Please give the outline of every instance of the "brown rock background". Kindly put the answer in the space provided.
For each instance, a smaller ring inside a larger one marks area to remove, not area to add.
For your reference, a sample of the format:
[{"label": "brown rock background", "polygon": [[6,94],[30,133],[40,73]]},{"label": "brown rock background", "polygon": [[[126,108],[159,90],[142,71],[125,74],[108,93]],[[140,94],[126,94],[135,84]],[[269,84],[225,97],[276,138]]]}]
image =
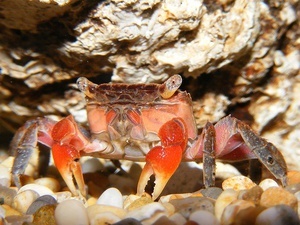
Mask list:
[{"label": "brown rock background", "polygon": [[270,1],[222,0],[217,1],[181,0],[169,1],[148,0],[138,1],[132,0],[92,1],[58,0],[46,1],[32,0],[28,1],[12,0],[2,0],[0,5],[0,133],[2,137],[13,133],[29,118],[43,115],[58,118],[72,113],[78,122],[85,123],[84,99],[74,85],[77,77],[85,76],[96,82],[161,82],[174,73],[181,73],[184,77],[184,83],[182,87],[190,92],[194,100],[194,111],[200,129],[207,120],[215,122],[227,114],[231,114],[247,122],[263,136],[276,145],[283,153],[291,169],[299,169],[300,151],[300,22],[300,2],[295,0]]}]

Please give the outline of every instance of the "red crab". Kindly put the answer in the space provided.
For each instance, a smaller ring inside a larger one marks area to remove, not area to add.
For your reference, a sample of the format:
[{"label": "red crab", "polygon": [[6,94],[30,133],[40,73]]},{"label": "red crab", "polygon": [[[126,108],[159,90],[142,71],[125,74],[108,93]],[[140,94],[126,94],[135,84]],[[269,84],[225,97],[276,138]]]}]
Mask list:
[{"label": "red crab", "polygon": [[208,122],[200,135],[198,135],[192,109],[191,99],[188,93],[178,89],[182,81],[181,75],[174,75],[162,84],[95,84],[84,78],[79,78],[77,82],[79,88],[86,96],[89,131],[76,124],[72,115],[65,118],[58,122],[45,118],[39,118],[28,121],[16,133],[12,142],[12,150],[16,153],[12,172],[16,185],[20,186],[19,175],[23,173],[33,151],[39,142],[51,148],[55,164],[70,190],[74,195],[78,194],[76,183],[81,194],[85,196],[85,188],[79,160],[81,156],[87,155],[109,159],[125,159],[146,162],[139,179],[137,193],[142,194],[151,175],[155,174],[155,186],[152,196],[155,200],[161,193],[169,179],[182,161],[189,161],[203,159],[204,181],[205,188],[214,185],[215,175],[215,158],[229,160],[240,160],[257,158],[285,186],[287,181],[286,175],[287,171],[284,158],[274,145],[268,142],[253,132],[250,127],[237,119],[230,116],[224,118],[214,125]]}]

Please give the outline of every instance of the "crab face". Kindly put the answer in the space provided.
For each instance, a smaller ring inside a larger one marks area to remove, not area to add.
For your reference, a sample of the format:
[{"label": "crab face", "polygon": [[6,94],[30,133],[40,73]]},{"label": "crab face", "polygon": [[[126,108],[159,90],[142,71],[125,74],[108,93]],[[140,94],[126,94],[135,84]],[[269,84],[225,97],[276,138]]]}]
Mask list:
[{"label": "crab face", "polygon": [[77,125],[73,117],[69,116],[58,122],[45,118],[39,118],[29,121],[16,132],[11,145],[12,150],[16,155],[12,171],[16,185],[20,186],[19,174],[23,174],[31,154],[39,142],[51,148],[54,161],[63,178],[73,194],[79,193],[73,180],[73,176],[81,194],[85,196],[85,187],[80,165],[78,159],[83,155],[113,159],[127,159],[146,162],[141,174],[137,189],[139,195],[143,194],[148,181],[151,175],[155,175],[155,186],[152,194],[153,200],[158,197],[168,181],[179,165],[182,160],[187,161],[203,159],[204,187],[214,186],[215,158],[230,160],[240,160],[256,158],[269,169],[271,173],[285,185],[287,184],[286,175],[287,171],[286,164],[282,156],[275,146],[260,137],[246,124],[230,116],[224,118],[214,125],[208,122],[198,137],[195,121],[193,116],[191,99],[188,93],[178,90],[182,80],[179,75],[174,75],[162,84],[95,84],[84,78],[79,78],[77,82],[79,88],[86,96],[89,131]]}]

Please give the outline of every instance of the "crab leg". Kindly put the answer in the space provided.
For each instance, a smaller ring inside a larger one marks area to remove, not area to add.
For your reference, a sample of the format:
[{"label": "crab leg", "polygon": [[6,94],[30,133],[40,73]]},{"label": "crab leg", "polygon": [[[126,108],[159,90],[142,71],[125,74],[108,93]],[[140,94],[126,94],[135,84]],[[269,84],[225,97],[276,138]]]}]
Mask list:
[{"label": "crab leg", "polygon": [[73,179],[73,175],[78,186],[80,193],[84,196],[86,195],[84,181],[82,173],[81,166],[79,162],[80,156],[80,151],[85,147],[88,142],[80,131],[77,125],[72,116],[68,116],[57,123],[53,128],[52,133],[52,137],[55,142],[52,147],[52,151],[54,162],[61,175],[72,193],[75,195],[78,195]]},{"label": "crab leg", "polygon": [[282,155],[278,150],[273,144],[258,136],[253,132],[249,126],[239,121],[237,123],[237,128],[245,143],[249,148],[257,157],[261,163],[265,165],[268,170],[278,179],[282,181],[281,182],[285,187],[287,184],[287,179],[286,175],[287,171],[287,167],[284,159]]},{"label": "crab leg", "polygon": [[146,156],[146,163],[141,174],[140,179],[138,183],[137,194],[140,195],[143,193],[149,179],[151,175],[155,174],[155,185],[152,197],[155,200],[161,193],[170,178],[174,173],[178,167],[181,161],[183,152],[186,146],[187,142],[187,137],[186,128],[182,119],[178,118],[174,118],[163,125],[160,129],[158,135],[161,140],[161,146],[157,146],[151,149]]},{"label": "crab leg", "polygon": [[216,168],[215,159],[215,130],[213,124],[208,122],[204,128],[203,152],[203,181],[205,188],[210,187],[215,185],[215,172]]}]

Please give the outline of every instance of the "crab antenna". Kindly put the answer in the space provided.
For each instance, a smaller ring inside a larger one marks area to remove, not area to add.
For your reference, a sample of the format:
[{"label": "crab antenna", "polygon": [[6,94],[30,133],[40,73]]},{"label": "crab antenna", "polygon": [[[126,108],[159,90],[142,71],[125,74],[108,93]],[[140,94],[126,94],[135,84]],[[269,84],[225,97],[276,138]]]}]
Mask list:
[{"label": "crab antenna", "polygon": [[94,94],[90,91],[93,90],[97,85],[89,81],[87,78],[83,77],[79,77],[77,80],[77,85],[80,91],[84,93],[87,97],[92,98],[94,98]]},{"label": "crab antenna", "polygon": [[169,98],[177,91],[180,86],[182,82],[182,77],[179,75],[174,75],[167,80],[164,83],[161,87],[160,91],[160,95],[165,99]]}]

